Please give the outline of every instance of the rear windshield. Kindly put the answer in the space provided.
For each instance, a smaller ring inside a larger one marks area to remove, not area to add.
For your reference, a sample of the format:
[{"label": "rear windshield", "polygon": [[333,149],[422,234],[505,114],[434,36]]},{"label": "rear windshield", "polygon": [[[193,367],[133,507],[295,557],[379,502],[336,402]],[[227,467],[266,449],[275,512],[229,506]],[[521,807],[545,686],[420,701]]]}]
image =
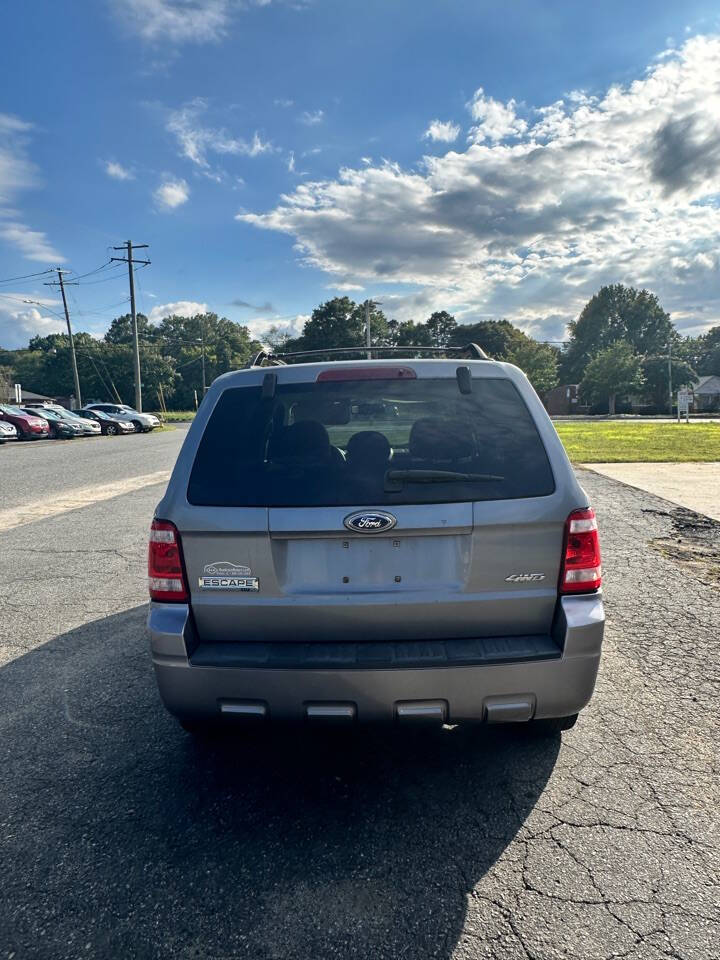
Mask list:
[{"label": "rear windshield", "polygon": [[474,379],[471,394],[461,394],[455,378],[387,381],[369,380],[277,385],[274,398],[262,398],[260,386],[227,389],[221,396],[209,420],[197,452],[188,487],[188,499],[191,504],[214,506],[281,506],[292,507],[409,504],[526,498],[552,494],[555,485],[546,452],[526,405],[512,383],[505,379]]}]

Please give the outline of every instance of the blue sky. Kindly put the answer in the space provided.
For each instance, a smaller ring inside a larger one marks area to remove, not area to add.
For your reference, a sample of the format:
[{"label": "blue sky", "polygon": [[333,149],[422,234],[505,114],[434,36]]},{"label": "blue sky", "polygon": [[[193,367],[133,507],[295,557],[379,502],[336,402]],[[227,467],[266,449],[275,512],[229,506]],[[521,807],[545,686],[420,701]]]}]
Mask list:
[{"label": "blue sky", "polygon": [[[647,285],[659,293],[681,329],[697,331],[720,321],[720,125],[720,20],[710,2],[496,2],[382,0],[140,0],[52,3],[47,0],[6,10],[0,89],[0,281],[59,264],[82,275],[106,261],[109,247],[126,239],[148,243],[152,265],[138,274],[139,308],[155,317],[204,305],[261,333],[273,322],[294,330],[318,302],[338,293],[381,298],[390,315],[423,319],[435,308],[452,309],[461,320],[505,316],[540,338],[557,339],[589,295],[605,281]],[[39,277],[0,285],[0,346],[18,347],[32,335],[60,329],[57,300]],[[99,335],[124,307],[128,280],[119,268],[95,274],[70,291],[75,326]]]}]

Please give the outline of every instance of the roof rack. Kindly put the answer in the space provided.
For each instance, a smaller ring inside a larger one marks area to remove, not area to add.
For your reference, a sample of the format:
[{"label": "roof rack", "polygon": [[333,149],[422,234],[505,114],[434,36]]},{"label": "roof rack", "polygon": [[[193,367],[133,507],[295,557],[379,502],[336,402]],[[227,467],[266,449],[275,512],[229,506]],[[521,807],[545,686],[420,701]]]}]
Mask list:
[{"label": "roof rack", "polygon": [[414,354],[419,352],[424,353],[440,353],[449,354],[454,357],[477,360],[492,360],[476,343],[471,342],[461,347],[403,346],[379,346],[369,347],[365,346],[319,349],[286,353],[276,353],[266,350],[261,351],[254,356],[247,365],[248,368],[259,367],[266,365],[286,365],[287,360],[302,357],[324,357],[328,355],[378,353],[382,352]]}]

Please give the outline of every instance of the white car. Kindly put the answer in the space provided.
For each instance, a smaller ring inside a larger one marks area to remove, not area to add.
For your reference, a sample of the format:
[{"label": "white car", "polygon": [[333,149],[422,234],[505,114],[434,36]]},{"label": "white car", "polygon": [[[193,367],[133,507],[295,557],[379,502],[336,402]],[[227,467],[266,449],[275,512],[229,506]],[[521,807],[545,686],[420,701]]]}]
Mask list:
[{"label": "white car", "polygon": [[121,416],[125,419],[132,422],[135,428],[136,432],[149,432],[161,425],[160,419],[151,414],[142,413],[125,404],[95,403],[93,404],[88,404],[87,408],[91,410],[98,410],[112,415]]},{"label": "white car", "polygon": [[17,430],[14,424],[0,420],[0,444],[4,443],[8,441],[17,439]]}]

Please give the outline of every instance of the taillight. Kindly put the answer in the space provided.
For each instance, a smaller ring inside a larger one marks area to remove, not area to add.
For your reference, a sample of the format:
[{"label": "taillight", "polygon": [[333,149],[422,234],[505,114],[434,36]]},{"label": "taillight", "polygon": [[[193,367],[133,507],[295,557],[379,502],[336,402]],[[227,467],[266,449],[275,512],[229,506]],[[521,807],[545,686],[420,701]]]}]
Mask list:
[{"label": "taillight", "polygon": [[593,592],[601,586],[601,556],[598,535],[597,523],[593,508],[574,510],[566,520],[564,547],[564,556],[561,573],[559,589],[561,594]]},{"label": "taillight", "polygon": [[150,532],[148,559],[149,590],[151,599],[164,602],[187,602],[189,595],[184,574],[179,533],[172,522],[160,520],[153,520]]}]

